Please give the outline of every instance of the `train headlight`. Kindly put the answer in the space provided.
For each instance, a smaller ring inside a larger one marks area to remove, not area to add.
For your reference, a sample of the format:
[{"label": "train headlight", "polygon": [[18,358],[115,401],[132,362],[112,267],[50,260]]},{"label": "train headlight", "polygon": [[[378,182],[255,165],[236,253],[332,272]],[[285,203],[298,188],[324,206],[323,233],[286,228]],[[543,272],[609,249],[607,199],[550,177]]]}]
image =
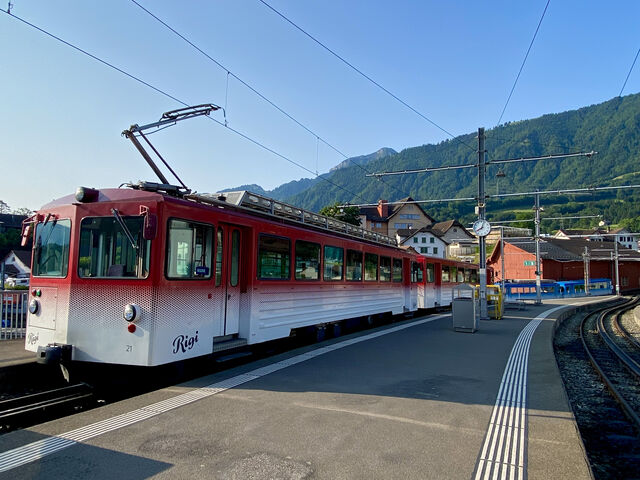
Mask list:
[{"label": "train headlight", "polygon": [[127,304],[124,308],[123,315],[124,319],[129,322],[132,322],[136,320],[139,316],[139,308],[137,305],[133,304]]},{"label": "train headlight", "polygon": [[39,308],[39,303],[36,299],[32,299],[29,304],[29,311],[31,314],[35,314],[38,312]]}]

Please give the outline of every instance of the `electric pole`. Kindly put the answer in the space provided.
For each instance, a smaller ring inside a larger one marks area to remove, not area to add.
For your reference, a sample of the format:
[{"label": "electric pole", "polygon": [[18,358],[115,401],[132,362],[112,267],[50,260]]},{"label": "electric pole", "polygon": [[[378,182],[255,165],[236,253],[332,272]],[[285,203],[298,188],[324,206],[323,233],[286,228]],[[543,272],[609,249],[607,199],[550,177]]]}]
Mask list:
[{"label": "electric pole", "polygon": [[[485,221],[486,196],[485,195],[485,174],[486,170],[485,153],[485,138],[484,127],[478,128],[478,192],[477,207],[478,221],[481,222]],[[479,235],[479,277],[480,289],[479,293],[480,309],[480,320],[488,320],[487,297],[486,259],[486,235]]]},{"label": "electric pole", "polygon": [[536,282],[536,298],[535,305],[542,305],[541,294],[541,272],[540,249],[540,200],[539,195],[540,194],[536,193],[535,198],[535,238],[536,264],[535,268]]},{"label": "electric pole", "polygon": [[588,296],[590,295],[589,283],[590,271],[589,273],[590,261],[590,256],[589,252],[588,247],[585,246],[583,255],[584,265],[584,277],[585,295]]},{"label": "electric pole", "polygon": [[616,286],[615,288],[617,297],[618,296],[620,296],[620,289],[619,266],[618,243],[618,235],[616,234],[614,238],[614,250],[615,272],[615,277]]}]

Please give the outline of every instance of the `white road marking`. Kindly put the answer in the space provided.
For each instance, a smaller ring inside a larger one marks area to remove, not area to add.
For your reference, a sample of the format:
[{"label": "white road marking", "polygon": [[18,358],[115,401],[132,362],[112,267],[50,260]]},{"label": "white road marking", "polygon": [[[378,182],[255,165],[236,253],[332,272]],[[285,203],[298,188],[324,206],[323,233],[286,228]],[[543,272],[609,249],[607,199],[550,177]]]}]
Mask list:
[{"label": "white road marking", "polygon": [[508,360],[502,378],[501,383],[479,458],[477,462],[475,480],[524,480],[525,469],[526,413],[526,398],[528,363],[529,351],[534,332],[542,321],[555,311],[568,307],[563,305],[548,310],[537,316],[525,326],[516,340]]}]

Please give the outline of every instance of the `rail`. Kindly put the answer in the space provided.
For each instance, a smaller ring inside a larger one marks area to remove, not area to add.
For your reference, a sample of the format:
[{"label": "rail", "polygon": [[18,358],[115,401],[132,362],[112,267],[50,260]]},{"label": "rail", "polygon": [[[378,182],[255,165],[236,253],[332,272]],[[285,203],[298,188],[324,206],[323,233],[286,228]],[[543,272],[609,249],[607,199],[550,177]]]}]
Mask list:
[{"label": "rail", "polygon": [[[581,341],[588,358],[596,371],[606,386],[636,429],[640,429],[640,417],[638,413],[638,402],[634,399],[635,395],[630,395],[629,391],[634,388],[626,386],[624,377],[620,372],[621,364],[625,362],[624,358],[619,355],[620,351],[608,337],[604,324],[605,316],[615,315],[622,311],[628,310],[637,304],[637,298],[620,304],[598,310],[584,318],[579,330]],[[627,366],[629,373],[635,378],[629,385],[637,383],[637,373]],[[595,324],[590,324],[589,319],[595,319]]]},{"label": "rail", "polygon": [[28,302],[28,290],[0,290],[1,307],[0,314],[0,341],[4,340],[19,339],[25,337]]}]

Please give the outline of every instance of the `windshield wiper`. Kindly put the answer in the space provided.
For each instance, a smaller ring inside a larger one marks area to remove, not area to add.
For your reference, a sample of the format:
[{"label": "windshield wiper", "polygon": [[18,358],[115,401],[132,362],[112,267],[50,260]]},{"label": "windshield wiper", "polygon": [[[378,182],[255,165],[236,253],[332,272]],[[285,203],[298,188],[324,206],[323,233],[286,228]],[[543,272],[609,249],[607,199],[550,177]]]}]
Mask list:
[{"label": "windshield wiper", "polygon": [[131,244],[134,249],[138,250],[138,246],[133,236],[126,225],[124,221],[120,215],[117,209],[112,208],[111,211],[113,215],[127,237]]}]

